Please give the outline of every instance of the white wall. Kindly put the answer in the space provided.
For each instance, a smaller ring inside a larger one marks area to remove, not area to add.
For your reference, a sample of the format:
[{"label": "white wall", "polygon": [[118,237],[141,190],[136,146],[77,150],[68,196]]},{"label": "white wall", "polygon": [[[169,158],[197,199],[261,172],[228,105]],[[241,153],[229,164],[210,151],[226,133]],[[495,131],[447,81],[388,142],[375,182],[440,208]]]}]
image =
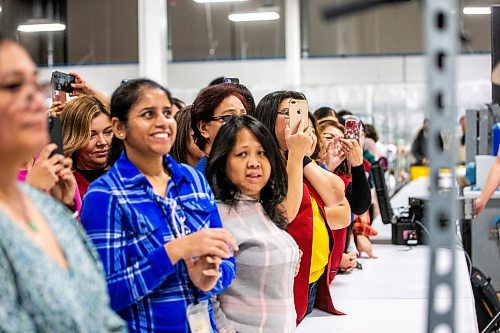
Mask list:
[{"label": "white wall", "polygon": [[[383,57],[362,57],[306,59],[302,61],[303,82],[302,89],[308,97],[312,109],[325,104],[338,109],[345,108],[370,114],[390,110],[420,111],[425,109],[425,62],[423,56],[387,56]],[[168,64],[168,85],[174,96],[184,99],[188,103],[192,102],[198,91],[216,77],[221,76],[236,77],[252,91],[257,101],[266,94],[275,90],[289,88],[286,79],[286,68],[284,59],[266,60],[185,62]],[[459,57],[457,79],[459,106],[461,114],[467,108],[480,106],[491,101],[490,68],[491,64],[490,55],[463,55]],[[52,69],[57,69],[65,72],[76,71],[96,87],[110,95],[123,79],[138,77],[138,64],[119,65],[76,66],[40,69],[41,78],[49,80]]]}]

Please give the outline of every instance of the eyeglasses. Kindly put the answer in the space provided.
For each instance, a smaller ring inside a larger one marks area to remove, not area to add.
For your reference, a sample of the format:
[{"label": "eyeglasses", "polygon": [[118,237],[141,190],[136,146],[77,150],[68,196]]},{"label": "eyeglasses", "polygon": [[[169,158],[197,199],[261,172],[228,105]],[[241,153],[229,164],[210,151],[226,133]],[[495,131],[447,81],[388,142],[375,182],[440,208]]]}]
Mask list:
[{"label": "eyeglasses", "polygon": [[278,111],[277,114],[280,115],[285,116],[283,117],[289,118],[289,108],[285,108],[283,109]]},{"label": "eyeglasses", "polygon": [[209,120],[210,121],[223,121],[221,122],[225,123],[234,117],[236,117],[236,115],[228,114],[227,115],[215,116],[210,117]]}]

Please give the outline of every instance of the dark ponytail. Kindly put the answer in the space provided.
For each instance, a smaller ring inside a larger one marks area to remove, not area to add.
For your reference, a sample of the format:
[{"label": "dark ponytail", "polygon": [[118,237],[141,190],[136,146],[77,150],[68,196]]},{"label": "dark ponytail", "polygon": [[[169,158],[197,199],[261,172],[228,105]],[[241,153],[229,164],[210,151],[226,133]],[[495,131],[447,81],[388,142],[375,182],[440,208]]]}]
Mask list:
[{"label": "dark ponytail", "polygon": [[[165,88],[159,84],[149,79],[136,79],[134,80],[130,80],[122,84],[116,89],[111,98],[111,104],[110,108],[111,118],[117,118],[122,124],[126,126],[130,110],[138,101],[144,89],[158,89],[163,91],[171,103],[172,99],[170,92]],[[114,136],[111,142],[108,157],[108,163],[111,167],[116,161],[124,150],[124,145],[122,140]]]}]

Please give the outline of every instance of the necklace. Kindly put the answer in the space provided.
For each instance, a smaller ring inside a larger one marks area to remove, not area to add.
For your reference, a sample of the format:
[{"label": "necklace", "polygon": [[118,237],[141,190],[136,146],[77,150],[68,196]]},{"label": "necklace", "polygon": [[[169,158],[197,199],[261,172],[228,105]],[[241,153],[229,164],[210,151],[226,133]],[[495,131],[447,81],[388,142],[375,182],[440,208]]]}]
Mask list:
[{"label": "necklace", "polygon": [[26,206],[24,195],[20,192],[19,193],[20,200],[21,206],[21,213],[23,221],[33,233],[38,231],[38,228],[36,224],[30,219]]}]

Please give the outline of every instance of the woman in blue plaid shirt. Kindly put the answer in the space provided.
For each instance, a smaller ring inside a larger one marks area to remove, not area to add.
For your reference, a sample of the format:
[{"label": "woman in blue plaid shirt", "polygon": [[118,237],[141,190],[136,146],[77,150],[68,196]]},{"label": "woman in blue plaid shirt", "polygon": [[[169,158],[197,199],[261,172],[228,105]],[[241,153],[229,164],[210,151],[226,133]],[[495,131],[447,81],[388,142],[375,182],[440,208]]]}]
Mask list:
[{"label": "woman in blue plaid shirt", "polygon": [[[91,185],[85,197],[82,213],[82,222],[97,250],[104,265],[112,307],[126,320],[132,332],[190,332],[190,325],[204,325],[208,330],[199,332],[216,332],[210,297],[220,293],[230,284],[235,274],[235,265],[231,250],[238,250],[233,237],[223,229],[213,195],[203,175],[192,168],[175,162],[168,154],[175,138],[176,124],[172,116],[170,95],[166,89],[152,81],[142,79],[129,81],[121,86],[114,92],[111,102],[112,127],[115,136],[111,145],[111,161],[117,160],[111,169]],[[188,316],[187,310],[194,308],[201,311],[202,317]]]}]

